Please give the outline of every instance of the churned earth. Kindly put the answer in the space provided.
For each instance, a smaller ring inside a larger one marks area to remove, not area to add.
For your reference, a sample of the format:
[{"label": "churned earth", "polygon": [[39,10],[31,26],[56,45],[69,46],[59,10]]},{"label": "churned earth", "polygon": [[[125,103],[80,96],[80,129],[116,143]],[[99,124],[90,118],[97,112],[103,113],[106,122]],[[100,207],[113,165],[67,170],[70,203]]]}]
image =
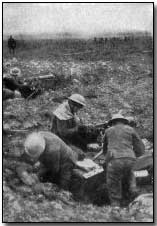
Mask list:
[{"label": "churned earth", "polygon": [[[110,206],[106,205],[100,207],[89,203],[74,201],[72,194],[59,189],[55,184],[49,183],[41,183],[32,188],[25,185],[20,181],[15,172],[15,168],[19,164],[18,157],[23,151],[23,141],[28,133],[35,130],[50,130],[51,122],[46,112],[51,112],[64,100],[72,93],[77,92],[84,95],[87,101],[87,106],[79,114],[85,124],[90,124],[95,125],[109,119],[113,113],[115,113],[122,109],[125,116],[131,115],[135,116],[138,123],[137,129],[141,137],[147,139],[152,143],[153,139],[153,61],[151,51],[143,45],[140,49],[136,46],[123,49],[113,50],[117,57],[112,57],[108,53],[107,57],[96,49],[96,54],[79,59],[70,55],[63,57],[63,51],[60,46],[60,52],[52,52],[52,58],[49,51],[48,56],[41,53],[42,48],[40,49],[23,50],[19,49],[15,57],[11,58],[7,55],[5,49],[3,59],[3,73],[8,73],[10,68],[15,67],[20,68],[23,79],[27,79],[44,75],[54,74],[58,84],[51,83],[43,85],[43,93],[34,99],[26,99],[20,98],[3,101],[3,126],[12,132],[8,134],[3,134],[3,221],[6,222],[146,222],[153,222],[153,205],[150,212],[143,206],[135,205],[125,208],[120,208],[116,213]],[[144,193],[152,191],[152,186],[146,186],[142,192]],[[60,53],[60,57],[54,57]]]}]

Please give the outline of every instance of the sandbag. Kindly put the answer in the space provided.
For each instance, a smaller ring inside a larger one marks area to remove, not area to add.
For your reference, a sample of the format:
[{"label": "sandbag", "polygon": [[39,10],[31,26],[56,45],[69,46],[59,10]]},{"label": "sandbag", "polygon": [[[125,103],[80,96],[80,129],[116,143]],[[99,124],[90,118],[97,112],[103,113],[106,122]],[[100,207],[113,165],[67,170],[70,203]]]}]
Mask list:
[{"label": "sandbag", "polygon": [[146,217],[147,214],[150,217],[150,221],[153,220],[153,193],[147,193],[145,194],[139,195],[135,200],[130,203],[129,208],[129,212],[133,214],[133,213],[137,211],[140,212],[144,212]]},{"label": "sandbag", "polygon": [[142,170],[148,168],[153,167],[153,159],[152,154],[147,154],[142,156],[136,159],[138,160],[136,161],[134,166],[133,169],[135,171]]}]

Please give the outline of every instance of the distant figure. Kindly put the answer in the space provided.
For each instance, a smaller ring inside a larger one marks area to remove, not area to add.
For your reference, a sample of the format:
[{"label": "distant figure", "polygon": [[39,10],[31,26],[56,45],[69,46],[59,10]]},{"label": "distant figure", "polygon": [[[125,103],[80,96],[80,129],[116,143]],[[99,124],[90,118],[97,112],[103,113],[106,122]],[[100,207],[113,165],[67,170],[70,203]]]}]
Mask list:
[{"label": "distant figure", "polygon": [[102,38],[101,39],[100,37],[99,42],[101,45],[104,41],[104,39]]},{"label": "distant figure", "polygon": [[13,36],[10,36],[9,40],[8,38],[8,43],[9,53],[14,55],[16,46],[16,40],[11,37]]}]

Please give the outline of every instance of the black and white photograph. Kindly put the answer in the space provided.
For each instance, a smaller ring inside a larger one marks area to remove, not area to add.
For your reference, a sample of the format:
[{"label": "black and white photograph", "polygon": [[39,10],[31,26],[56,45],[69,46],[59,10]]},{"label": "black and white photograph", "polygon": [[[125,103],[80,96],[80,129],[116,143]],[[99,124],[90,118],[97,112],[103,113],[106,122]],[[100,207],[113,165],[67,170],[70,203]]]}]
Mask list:
[{"label": "black and white photograph", "polygon": [[136,223],[154,222],[154,97],[154,2],[2,2],[2,125],[2,186],[3,190],[2,199],[3,203],[2,218],[3,223],[73,223]]}]

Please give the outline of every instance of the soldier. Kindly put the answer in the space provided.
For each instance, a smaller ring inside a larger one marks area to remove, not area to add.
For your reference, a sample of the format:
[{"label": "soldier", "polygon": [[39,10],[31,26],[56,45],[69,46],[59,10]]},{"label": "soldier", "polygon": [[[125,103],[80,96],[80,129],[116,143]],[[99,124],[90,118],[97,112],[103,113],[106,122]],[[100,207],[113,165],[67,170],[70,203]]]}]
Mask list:
[{"label": "soldier", "polygon": [[[70,182],[72,171],[75,165],[76,165],[77,157],[76,153],[73,152],[71,148],[64,143],[59,137],[54,134],[50,132],[41,131],[39,132],[35,132],[31,134],[26,138],[24,146],[25,148],[24,154],[22,155],[21,160],[25,163],[29,163],[30,165],[34,165],[35,163],[39,161],[40,165],[39,176],[45,175],[47,173],[51,176],[51,181],[55,182],[62,188],[68,191]],[[17,167],[17,173],[23,182],[28,185],[34,185],[36,182],[32,176],[31,178],[28,172],[28,167],[26,167],[23,163],[21,166]]]},{"label": "soldier", "polygon": [[[130,196],[132,196],[133,198],[135,198],[133,197],[138,195],[138,193],[136,185],[136,178],[133,171],[132,172],[130,176],[130,180],[129,178],[128,185],[125,181],[125,187],[129,189],[130,188],[131,188],[130,191],[131,189]],[[129,126],[133,127],[136,131],[137,123],[137,122],[133,116],[127,116],[129,117],[125,117],[126,120],[127,118]]]},{"label": "soldier", "polygon": [[[12,76],[12,74],[8,75],[7,74],[3,76],[3,82],[5,89],[12,91],[18,91],[20,92],[22,97],[27,98],[32,95],[32,99],[33,98],[37,96],[41,92],[35,93],[34,92],[34,88],[27,84],[25,84],[19,80],[19,76],[17,74],[16,78],[15,76]],[[34,93],[34,95],[31,94],[33,94]]]},{"label": "soldier", "polygon": [[72,94],[68,99],[68,101],[66,101],[59,106],[53,113],[53,117],[52,132],[56,134],[68,144],[73,144],[79,147],[84,150],[86,149],[86,144],[87,146],[85,139],[82,139],[82,138],[79,133],[79,127],[81,124],[81,122],[79,118],[76,113],[86,105],[84,97],[78,94]]},{"label": "soldier", "polygon": [[135,183],[130,182],[132,179],[132,169],[134,165],[136,158],[144,154],[144,150],[145,148],[143,143],[139,136],[136,132],[132,127],[127,124],[129,124],[128,120],[124,118],[121,114],[115,114],[109,122],[110,127],[106,130],[104,138],[103,151],[106,157],[107,167],[107,183],[109,190],[109,196],[112,206],[119,206],[122,199],[122,182],[126,181],[126,183],[130,184],[130,191],[133,191]]},{"label": "soldier", "polygon": [[12,91],[9,89],[3,88],[3,101],[8,100],[6,99],[20,98],[21,98],[21,96],[20,92],[19,92],[15,90],[16,91]]},{"label": "soldier", "polygon": [[97,139],[100,134],[100,133],[99,129],[98,129],[93,126],[87,125],[83,125],[83,124],[80,119],[77,115],[77,112],[81,109],[86,105],[85,99],[82,95],[78,94],[74,94],[69,97],[67,101],[63,102],[53,113],[52,127],[51,131],[56,134],[62,139],[64,140],[64,142],[71,146],[71,148],[79,154],[80,160],[84,158],[85,156],[84,152],[88,151],[87,150],[87,144],[95,142],[97,142]]},{"label": "soldier", "polygon": [[13,37],[11,35],[8,40],[8,43],[9,53],[14,55],[16,46],[16,42],[15,39],[11,38]]}]

